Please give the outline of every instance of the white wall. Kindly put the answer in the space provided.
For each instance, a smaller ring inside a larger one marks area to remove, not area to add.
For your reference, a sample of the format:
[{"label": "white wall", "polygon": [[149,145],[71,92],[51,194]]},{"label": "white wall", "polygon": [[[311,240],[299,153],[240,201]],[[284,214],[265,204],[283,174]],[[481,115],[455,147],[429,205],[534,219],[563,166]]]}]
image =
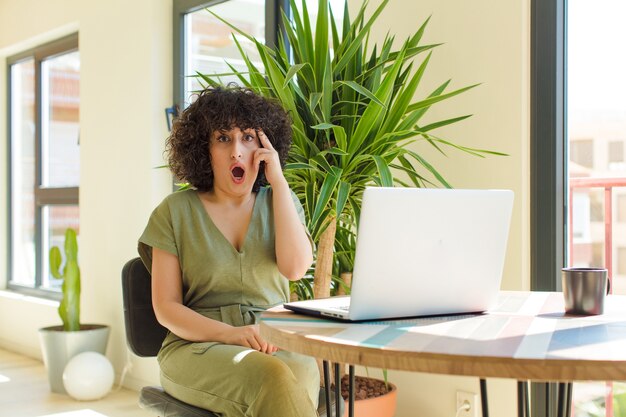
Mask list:
[{"label": "white wall", "polygon": [[[478,158],[450,149],[445,158],[425,144],[415,145],[414,149],[424,155],[455,188],[505,188],[514,190],[515,200],[502,287],[514,290],[529,289],[529,249],[530,227],[529,200],[529,54],[530,2],[526,0],[495,2],[487,0],[426,0],[414,1],[391,0],[380,19],[386,23],[375,28],[376,39],[382,40],[387,32],[396,35],[396,42],[402,42],[409,36],[431,15],[424,37],[425,43],[445,43],[435,49],[417,97],[423,98],[444,81],[452,79],[448,91],[477,83],[481,85],[459,96],[433,106],[429,112],[432,121],[473,113],[472,118],[436,131],[436,135],[464,146],[503,152],[510,156],[490,156]],[[455,406],[456,390],[479,392],[478,378],[441,376],[390,371],[389,379],[399,385],[399,407],[396,417],[411,417],[418,415],[437,417],[455,416]],[[514,380],[488,379],[490,412],[494,416],[514,415],[516,403]],[[370,13],[380,4],[379,0],[370,2]],[[352,8],[360,6],[361,1],[351,0]]]},{"label": "white wall", "polygon": [[[107,353],[119,375],[127,360],[120,286],[120,271],[125,261],[136,255],[136,242],[152,209],[171,188],[171,180],[166,171],[153,168],[163,164],[162,153],[164,140],[167,134],[163,109],[172,103],[172,0],[119,0],[103,2],[21,0],[0,2],[0,55],[6,56],[79,29],[81,64],[80,100],[81,163],[80,213],[81,221],[82,321],[108,324],[113,328]],[[40,358],[36,328],[59,323],[54,303],[39,303],[23,297],[11,297],[0,294],[0,345]],[[156,360],[133,358],[134,368],[126,382],[136,387],[147,382],[158,382]],[[3,62],[0,84],[4,92],[6,80],[5,66]],[[6,105],[4,93],[0,105],[0,114],[4,118]],[[0,218],[6,218],[5,205],[0,205]],[[3,139],[2,151],[3,161],[6,145]],[[6,180],[3,176],[0,188],[5,188]]]},{"label": "white wall", "polygon": [[[134,387],[159,381],[155,359],[140,359],[126,353],[119,273],[124,262],[136,254],[136,243],[151,210],[171,188],[168,174],[152,168],[162,163],[162,151],[166,130],[163,109],[171,104],[171,21],[172,0],[85,2],[78,0],[0,0],[0,58],[79,29],[81,61],[81,180],[80,203],[81,227],[81,261],[83,280],[83,321],[111,324],[112,334],[107,354],[119,375],[130,356],[133,367],[125,384]],[[503,284],[504,289],[527,289],[529,285],[529,127],[528,122],[529,0],[516,0],[503,2],[451,0],[392,0],[383,15],[384,24],[375,29],[380,39],[389,30],[403,40],[431,14],[432,18],[425,35],[428,42],[446,42],[434,52],[420,96],[451,77],[450,89],[481,82],[478,88],[431,109],[433,119],[473,113],[474,117],[437,133],[462,145],[505,152],[508,157],[475,158],[450,149],[448,159],[428,150],[423,151],[456,188],[511,188],[516,195]],[[433,417],[454,416],[455,390],[478,391],[478,379],[390,371],[390,379],[400,386],[398,417],[425,415]],[[41,326],[59,323],[54,304],[0,293],[0,346],[40,357],[36,331]],[[491,414],[497,417],[514,414],[514,382],[489,379]],[[0,135],[4,135],[6,75],[4,62],[0,67]],[[6,192],[0,192],[0,218],[6,219]],[[6,241],[0,238],[0,261],[5,261]],[[0,189],[7,187],[4,168],[0,172]],[[0,146],[0,158],[6,161],[6,140]],[[6,224],[0,221],[0,236],[6,236]],[[0,284],[4,278],[5,267],[0,268]],[[361,0],[349,0],[353,7]],[[380,2],[373,0],[370,11]]]},{"label": "white wall", "polygon": [[[6,64],[3,58],[63,36],[78,31],[80,1],[55,0],[43,3],[29,0],[24,2],[10,1],[0,1],[0,132],[1,137],[0,154],[2,170],[0,170],[0,210],[0,231],[2,237],[0,241],[0,258],[1,262],[0,283],[3,289],[6,281],[7,229],[6,218],[7,190],[7,182],[5,165],[7,145],[6,130]],[[55,320],[58,316],[56,310],[57,303],[9,293],[0,293],[0,345],[7,346],[35,357],[40,357],[36,329],[45,325],[58,324]]]},{"label": "white wall", "polygon": [[[471,118],[446,128],[436,130],[435,134],[463,146],[504,152],[510,156],[492,156],[477,158],[449,148],[446,158],[425,144],[415,145],[415,150],[425,153],[432,164],[439,169],[455,188],[506,188],[515,191],[515,204],[503,283],[505,289],[529,289],[528,270],[529,266],[528,253],[529,225],[528,205],[529,181],[529,4],[529,0],[518,0],[505,2],[449,0],[421,0],[417,2],[391,0],[380,19],[385,22],[374,31],[381,40],[387,32],[396,35],[396,41],[402,41],[412,34],[431,15],[424,37],[424,43],[445,43],[435,49],[418,94],[421,99],[446,80],[452,79],[447,91],[479,83],[478,87],[432,107],[426,117],[434,121],[473,113]],[[374,1],[369,8],[373,11],[380,1]]]}]

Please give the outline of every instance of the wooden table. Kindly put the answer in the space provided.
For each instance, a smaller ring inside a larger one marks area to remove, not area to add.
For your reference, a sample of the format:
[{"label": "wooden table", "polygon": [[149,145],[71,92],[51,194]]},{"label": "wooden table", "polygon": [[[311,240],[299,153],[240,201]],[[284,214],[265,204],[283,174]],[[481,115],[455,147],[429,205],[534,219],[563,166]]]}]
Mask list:
[{"label": "wooden table", "polygon": [[[571,399],[571,382],[579,380],[589,381],[626,380],[626,296],[609,296],[606,301],[605,314],[596,316],[572,316],[564,314],[562,292],[501,292],[496,306],[487,313],[354,323],[346,323],[298,315],[278,307],[264,313],[261,318],[260,330],[263,337],[278,347],[333,362],[400,370],[442,374],[482,377],[481,389],[486,377],[511,378],[522,382],[518,383],[519,404],[518,414],[528,416],[526,381],[559,382],[559,414],[568,416]],[[483,410],[487,409],[484,395]]]}]

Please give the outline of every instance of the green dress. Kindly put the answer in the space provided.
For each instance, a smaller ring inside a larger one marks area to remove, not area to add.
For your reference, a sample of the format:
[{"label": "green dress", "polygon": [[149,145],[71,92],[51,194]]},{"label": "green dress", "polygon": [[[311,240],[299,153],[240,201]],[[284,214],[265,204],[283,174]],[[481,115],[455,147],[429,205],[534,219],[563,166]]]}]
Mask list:
[{"label": "green dress", "polygon": [[[255,324],[261,312],[289,300],[289,281],[279,273],[276,261],[272,193],[270,188],[261,188],[257,194],[250,223],[241,250],[237,251],[213,223],[195,190],[176,192],[168,196],[153,212],[139,242],[138,251],[145,265],[151,270],[152,246],[177,255],[181,267],[184,305],[205,316],[235,326]],[[240,346],[226,345],[219,342],[189,342],[169,332],[158,355],[163,388],[171,395],[185,402],[222,414],[226,417],[270,417],[315,416],[319,389],[319,373],[315,359],[293,353],[282,351],[269,355]],[[296,196],[291,193],[301,220],[304,224],[303,210]]]}]

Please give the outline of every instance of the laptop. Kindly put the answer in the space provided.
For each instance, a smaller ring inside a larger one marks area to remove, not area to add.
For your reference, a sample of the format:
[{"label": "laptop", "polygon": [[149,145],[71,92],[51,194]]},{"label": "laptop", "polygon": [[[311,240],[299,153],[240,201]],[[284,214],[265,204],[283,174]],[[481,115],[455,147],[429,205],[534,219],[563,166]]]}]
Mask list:
[{"label": "laptop", "polygon": [[513,192],[509,190],[427,189],[420,188],[369,187],[364,191],[357,237],[351,296],[334,297],[285,303],[284,307],[295,312],[348,321],[357,321],[469,313],[486,311],[495,303],[500,287],[507,244],[513,201]]}]

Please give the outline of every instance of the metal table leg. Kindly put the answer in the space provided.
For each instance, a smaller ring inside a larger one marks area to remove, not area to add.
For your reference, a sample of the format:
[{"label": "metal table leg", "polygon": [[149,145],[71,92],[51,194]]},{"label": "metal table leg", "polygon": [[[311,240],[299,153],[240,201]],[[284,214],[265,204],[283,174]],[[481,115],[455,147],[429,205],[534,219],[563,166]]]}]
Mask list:
[{"label": "metal table leg", "polygon": [[524,381],[517,381],[518,393],[518,417],[529,417],[530,412],[529,409],[528,382]]},{"label": "metal table leg", "polygon": [[557,417],[570,417],[571,413],[572,391],[572,383],[561,383],[556,384],[558,385],[558,400]]},{"label": "metal table leg", "polygon": [[323,363],[323,374],[324,382],[326,407],[326,411],[327,417],[332,417],[331,402],[331,395],[329,369],[329,365],[328,361],[324,360]]},{"label": "metal table leg", "polygon": [[340,364],[335,362],[334,366],[335,380],[335,417],[340,417],[340,405],[342,400],[341,391],[341,386],[340,377],[341,379],[340,370]]},{"label": "metal table leg", "polygon": [[570,417],[572,414],[571,410],[573,398],[573,393],[572,395],[573,389],[573,383],[568,383],[567,390],[567,394],[566,394],[568,399],[566,405],[565,412],[566,410],[566,417]]},{"label": "metal table leg", "polygon": [[354,412],[355,390],[355,370],[354,365],[349,365],[349,392],[348,415],[350,417],[354,417]]},{"label": "metal table leg", "polygon": [[486,380],[481,378],[480,381],[481,402],[482,414],[483,417],[489,417],[488,406],[487,391]]},{"label": "metal table leg", "polygon": [[[323,359],[323,374],[324,386],[326,397],[326,403],[327,417],[341,417],[341,405],[343,401],[341,394],[341,377],[340,370],[341,364],[337,363],[333,363],[333,369],[335,374],[334,383],[335,386],[334,391],[335,401],[334,413],[331,404],[330,363]],[[354,417],[355,385],[355,369],[354,365],[349,365],[349,384],[348,388],[349,392],[348,407],[348,417]]]}]

